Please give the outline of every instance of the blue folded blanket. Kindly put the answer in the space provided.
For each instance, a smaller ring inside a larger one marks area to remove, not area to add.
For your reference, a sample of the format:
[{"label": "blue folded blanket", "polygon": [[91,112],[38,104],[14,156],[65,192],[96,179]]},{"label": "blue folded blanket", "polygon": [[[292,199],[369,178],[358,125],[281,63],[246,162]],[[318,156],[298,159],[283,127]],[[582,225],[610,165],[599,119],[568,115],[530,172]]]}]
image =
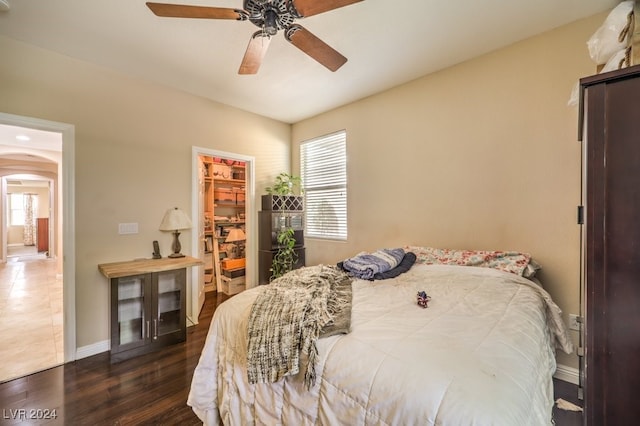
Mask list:
[{"label": "blue folded blanket", "polygon": [[401,262],[394,268],[387,271],[375,274],[374,277],[375,280],[382,280],[387,279],[394,278],[410,270],[413,265],[416,261],[417,257],[414,252],[406,252],[406,253]]},{"label": "blue folded blanket", "polygon": [[381,249],[371,253],[361,253],[351,258],[347,259],[342,262],[342,268],[350,273],[357,278],[369,280],[373,280],[375,275],[381,273],[388,271],[394,268],[401,262],[405,255],[404,249],[400,248],[394,249]]}]

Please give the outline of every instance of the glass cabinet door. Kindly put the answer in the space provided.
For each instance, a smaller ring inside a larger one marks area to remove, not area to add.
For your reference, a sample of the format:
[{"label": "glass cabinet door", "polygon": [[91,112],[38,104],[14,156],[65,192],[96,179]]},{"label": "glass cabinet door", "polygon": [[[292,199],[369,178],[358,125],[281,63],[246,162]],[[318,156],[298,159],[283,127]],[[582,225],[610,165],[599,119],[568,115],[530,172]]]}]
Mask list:
[{"label": "glass cabinet door", "polygon": [[185,269],[157,273],[157,306],[156,315],[154,319],[154,339],[173,333],[180,331],[184,326],[183,318],[185,314],[182,306],[185,299],[184,289],[185,275]]},{"label": "glass cabinet door", "polygon": [[117,285],[117,322],[119,330],[119,345],[135,344],[144,341],[145,337],[145,275],[134,276],[119,278]]}]

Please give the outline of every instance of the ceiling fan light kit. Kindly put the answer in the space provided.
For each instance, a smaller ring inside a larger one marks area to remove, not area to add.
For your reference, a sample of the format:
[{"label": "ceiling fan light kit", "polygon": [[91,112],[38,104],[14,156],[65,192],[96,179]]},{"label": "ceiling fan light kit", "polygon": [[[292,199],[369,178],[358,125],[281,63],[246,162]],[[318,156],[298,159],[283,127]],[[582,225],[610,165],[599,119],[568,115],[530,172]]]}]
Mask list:
[{"label": "ceiling fan light kit", "polygon": [[[146,4],[155,15],[162,17],[193,18],[208,19],[229,19],[243,21],[248,20],[261,29],[252,35],[238,72],[240,74],[256,74],[268,49],[270,37],[275,36],[279,30],[283,30],[285,39],[309,56],[330,70],[334,72],[347,62],[347,58],[338,52],[302,26],[293,21],[322,13],[362,1],[364,0],[244,0],[242,10],[237,9],[147,2]],[[0,4],[8,0],[0,0]]]}]

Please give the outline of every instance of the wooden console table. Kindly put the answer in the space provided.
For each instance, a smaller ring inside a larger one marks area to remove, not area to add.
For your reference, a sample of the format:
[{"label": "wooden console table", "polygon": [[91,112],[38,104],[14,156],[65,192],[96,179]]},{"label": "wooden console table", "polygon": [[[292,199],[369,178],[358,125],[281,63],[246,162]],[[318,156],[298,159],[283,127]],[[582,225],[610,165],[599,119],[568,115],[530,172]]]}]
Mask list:
[{"label": "wooden console table", "polygon": [[102,274],[110,280],[111,288],[111,361],[116,362],[156,350],[168,345],[184,341],[186,337],[186,267],[204,265],[204,261],[191,257],[177,258],[147,259],[100,264],[98,268]]}]

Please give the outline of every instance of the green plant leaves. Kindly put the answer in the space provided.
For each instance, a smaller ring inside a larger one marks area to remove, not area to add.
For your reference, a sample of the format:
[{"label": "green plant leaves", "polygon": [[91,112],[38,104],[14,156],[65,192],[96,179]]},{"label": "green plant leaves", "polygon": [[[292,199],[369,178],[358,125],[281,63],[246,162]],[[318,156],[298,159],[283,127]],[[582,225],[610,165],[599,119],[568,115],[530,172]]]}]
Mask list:
[{"label": "green plant leaves", "polygon": [[273,185],[265,188],[266,192],[271,195],[295,195],[296,191],[302,194],[302,181],[300,177],[296,176],[283,172],[277,176]]},{"label": "green plant leaves", "polygon": [[277,237],[278,249],[274,255],[272,260],[271,275],[270,282],[292,270],[298,259],[298,256],[294,248],[296,242],[293,228],[289,227],[283,227],[278,232]]}]

